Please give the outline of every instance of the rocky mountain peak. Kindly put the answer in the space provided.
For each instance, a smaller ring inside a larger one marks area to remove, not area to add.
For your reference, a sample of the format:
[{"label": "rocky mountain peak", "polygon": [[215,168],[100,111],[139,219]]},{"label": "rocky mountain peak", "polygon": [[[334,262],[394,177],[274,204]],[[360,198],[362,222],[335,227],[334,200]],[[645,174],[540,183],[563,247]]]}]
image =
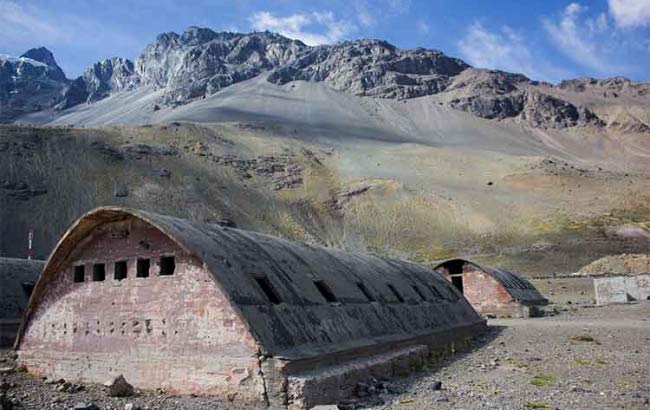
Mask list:
[{"label": "rocky mountain peak", "polygon": [[135,88],[139,83],[139,79],[135,74],[133,62],[125,58],[117,57],[100,61],[87,68],[81,76],[74,80],[66,91],[63,100],[57,105],[56,109],[65,109],[81,103],[91,103],[107,97],[113,92],[128,90]]},{"label": "rocky mountain peak", "polygon": [[335,89],[360,95],[402,99],[434,94],[442,91],[451,83],[450,79],[470,66],[461,60],[448,57],[439,51],[422,49],[402,50],[382,40],[367,39],[365,40],[347,41],[331,46],[322,46],[308,49],[295,61],[277,69],[268,77],[268,81],[279,84],[297,80],[312,81],[323,81]]},{"label": "rocky mountain peak", "polygon": [[58,65],[51,51],[43,46],[38,48],[33,48],[21,55],[22,58],[26,58],[43,63],[48,66],[48,76],[52,79],[56,81],[65,81],[66,77],[62,69]]},{"label": "rocky mountain peak", "polygon": [[29,58],[43,63],[49,66],[58,66],[51,51],[44,47],[40,47],[38,48],[32,48],[20,56],[22,57]]},{"label": "rocky mountain peak", "polygon": [[147,46],[135,63],[135,70],[142,84],[165,90],[162,102],[169,104],[179,104],[214,93],[227,86],[256,76],[263,72],[284,64],[296,58],[306,46],[300,42],[288,39],[280,35],[269,33],[257,33],[243,34],[224,32],[218,33],[206,28],[190,27],[182,34],[168,33],[158,37],[154,42]]}]

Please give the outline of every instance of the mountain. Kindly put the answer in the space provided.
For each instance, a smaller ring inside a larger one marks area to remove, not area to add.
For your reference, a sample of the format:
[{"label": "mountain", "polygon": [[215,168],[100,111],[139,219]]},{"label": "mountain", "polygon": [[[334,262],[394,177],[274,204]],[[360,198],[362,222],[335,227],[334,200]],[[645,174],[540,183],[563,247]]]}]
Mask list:
[{"label": "mountain", "polygon": [[7,122],[22,114],[54,107],[60,100],[62,92],[66,89],[68,82],[63,72],[56,62],[51,52],[44,47],[29,50],[19,57],[0,55],[0,122]]},{"label": "mountain", "polygon": [[[155,100],[152,108],[176,107],[209,97],[235,84],[261,77],[268,83],[280,86],[298,81],[321,83],[332,89],[355,96],[399,100],[436,96],[438,103],[483,118],[497,120],[511,120],[534,128],[613,127],[620,132],[647,133],[649,125],[647,114],[638,115],[630,104],[617,104],[617,99],[638,96],[643,106],[649,97],[650,84],[620,79],[597,80],[589,79],[568,80],[556,86],[531,80],[520,74],[474,68],[459,59],[450,57],[439,51],[423,49],[402,50],[382,40],[360,40],[313,47],[274,33],[265,32],[245,34],[213,31],[206,28],[190,27],[180,35],[173,32],[161,34],[145,48],[135,62],[120,57],[96,63],[87,69],[82,76],[69,83],[59,99],[41,98],[41,107],[62,111],[84,104],[91,104],[112,95],[127,91],[148,90],[148,102]],[[618,113],[596,112],[604,105],[621,107]],[[66,115],[64,111],[47,116],[51,121]],[[4,114],[5,120],[18,118],[15,109],[12,115]],[[23,113],[35,111],[37,107],[25,107]],[[49,65],[55,61],[51,55],[46,59]],[[606,86],[610,90],[598,95]],[[598,98],[584,99],[587,94]]]},{"label": "mountain", "polygon": [[271,33],[220,33],[193,26],[181,34],[162,33],[133,61],[117,57],[92,64],[78,79],[62,81],[47,53],[33,52],[29,57],[5,58],[16,79],[20,70],[23,91],[31,81],[31,104],[16,105],[16,92],[0,102],[3,121],[16,123],[0,127],[0,186],[0,233],[0,255],[23,256],[26,231],[34,226],[36,255],[44,258],[68,224],[94,206],[116,204],[184,217],[197,221],[220,222],[306,242],[427,261],[459,255],[537,275],[575,272],[594,259],[613,253],[642,253],[650,250],[650,85],[621,78],[600,79],[578,78],[555,85],[532,80],[520,74],[476,68],[436,50],[402,50],[380,40],[361,40],[315,47]]},{"label": "mountain", "polygon": [[58,110],[63,110],[84,103],[93,103],[109,96],[111,93],[135,88],[138,83],[138,77],[134,75],[134,64],[130,60],[123,58],[116,57],[111,59],[107,59],[96,63],[84,71],[83,75],[72,81],[70,85],[65,92],[62,101],[54,107]]}]

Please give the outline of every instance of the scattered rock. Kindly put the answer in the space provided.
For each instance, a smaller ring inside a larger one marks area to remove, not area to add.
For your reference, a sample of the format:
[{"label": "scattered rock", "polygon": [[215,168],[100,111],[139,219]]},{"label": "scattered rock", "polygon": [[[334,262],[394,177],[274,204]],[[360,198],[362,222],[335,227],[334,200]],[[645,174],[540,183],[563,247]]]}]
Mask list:
[{"label": "scattered rock", "polygon": [[125,185],[116,185],[114,189],[114,196],[117,197],[128,197],[129,193],[128,187]]},{"label": "scattered rock", "polygon": [[168,145],[164,144],[156,144],[134,143],[129,143],[121,145],[121,149],[128,154],[133,155],[139,157],[151,155],[154,156],[167,156],[176,155],[177,151],[173,148]]},{"label": "scattered rock", "polygon": [[171,171],[163,168],[155,171],[158,176],[164,178],[170,178],[171,176]]},{"label": "scattered rock", "polygon": [[81,402],[83,403],[78,403],[74,406],[72,410],[99,410],[99,407],[92,403],[85,403]]},{"label": "scattered rock", "polygon": [[133,386],[128,383],[123,376],[124,375],[120,375],[104,383],[104,385],[107,389],[108,396],[119,397],[128,397],[133,396],[134,392]]},{"label": "scattered rock", "polygon": [[119,161],[123,160],[124,156],[122,152],[114,147],[110,145],[100,141],[94,141],[89,145],[93,150],[97,151],[110,160]]},{"label": "scattered rock", "polygon": [[223,227],[237,228],[237,224],[232,220],[228,218],[224,217],[222,217],[216,221],[216,224]]},{"label": "scattered rock", "polygon": [[435,398],[435,402],[448,402],[449,400],[449,398],[445,395],[440,395]]},{"label": "scattered rock", "polygon": [[442,382],[440,381],[434,381],[431,386],[433,390],[441,390],[442,388]]}]

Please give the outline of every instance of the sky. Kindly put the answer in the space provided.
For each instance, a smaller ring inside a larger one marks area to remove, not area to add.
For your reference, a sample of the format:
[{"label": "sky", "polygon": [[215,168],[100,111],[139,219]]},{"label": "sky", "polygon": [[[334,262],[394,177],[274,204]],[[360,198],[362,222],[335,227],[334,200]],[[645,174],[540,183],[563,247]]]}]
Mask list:
[{"label": "sky", "polygon": [[312,45],[362,38],[380,38],[402,48],[422,47],[436,49],[479,67],[522,73],[533,79],[556,83],[563,79],[587,76],[601,78],[621,75],[639,81],[650,81],[650,0],[450,0],[321,0],[299,1],[291,0],[241,1],[219,0],[0,0],[0,54],[19,55],[33,47],[44,46],[50,49],[69,78],[79,76],[88,65],[100,60],[116,56],[134,59],[160,33],[172,31],[179,33],[191,25],[211,28],[216,31],[273,31]]}]

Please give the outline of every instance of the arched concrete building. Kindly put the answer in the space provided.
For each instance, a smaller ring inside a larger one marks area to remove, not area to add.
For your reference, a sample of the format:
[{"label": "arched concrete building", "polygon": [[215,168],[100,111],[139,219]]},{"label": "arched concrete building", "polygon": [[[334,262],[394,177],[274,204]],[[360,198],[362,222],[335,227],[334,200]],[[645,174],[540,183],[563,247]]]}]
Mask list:
[{"label": "arched concrete building", "polygon": [[12,346],[14,344],[24,311],[27,306],[31,293],[40,275],[45,263],[44,261],[10,258],[0,258],[0,347]]},{"label": "arched concrete building", "polygon": [[548,300],[527,280],[511,272],[487,266],[480,266],[470,261],[462,259],[451,259],[435,265],[434,269],[442,273],[457,289],[461,291],[477,312],[484,316],[503,317],[524,317],[537,316],[541,314],[540,307],[548,304]]},{"label": "arched concrete building", "polygon": [[138,388],[159,389],[181,394],[219,395],[243,403],[265,403],[273,407],[303,408],[337,401],[352,395],[356,383],[372,377],[386,377],[409,370],[430,355],[447,351],[484,329],[485,323],[456,289],[439,274],[426,267],[412,263],[294,243],[266,235],[133,210],[109,207],[95,209],[78,220],[59,241],[36,287],[16,343],[19,363],[35,374],[74,381],[101,382],[119,373]]}]

